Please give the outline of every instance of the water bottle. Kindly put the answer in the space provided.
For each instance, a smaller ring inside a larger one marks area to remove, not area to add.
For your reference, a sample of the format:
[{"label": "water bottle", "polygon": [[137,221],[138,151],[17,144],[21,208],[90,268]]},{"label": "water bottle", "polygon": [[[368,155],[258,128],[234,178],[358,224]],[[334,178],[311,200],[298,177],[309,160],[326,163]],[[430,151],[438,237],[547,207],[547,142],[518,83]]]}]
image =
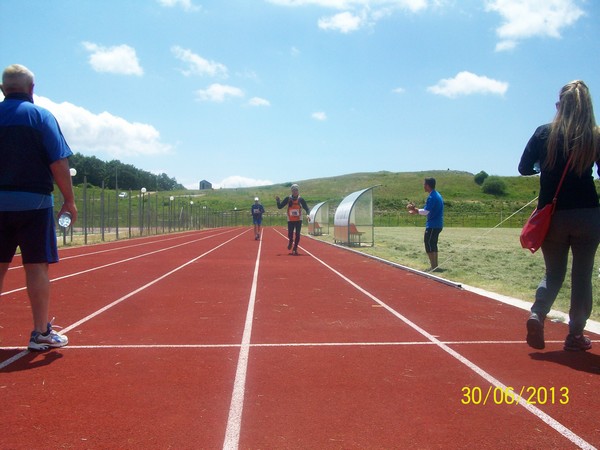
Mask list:
[{"label": "water bottle", "polygon": [[58,219],[58,223],[60,227],[65,228],[65,229],[69,227],[71,223],[71,214],[68,212],[63,212]]}]

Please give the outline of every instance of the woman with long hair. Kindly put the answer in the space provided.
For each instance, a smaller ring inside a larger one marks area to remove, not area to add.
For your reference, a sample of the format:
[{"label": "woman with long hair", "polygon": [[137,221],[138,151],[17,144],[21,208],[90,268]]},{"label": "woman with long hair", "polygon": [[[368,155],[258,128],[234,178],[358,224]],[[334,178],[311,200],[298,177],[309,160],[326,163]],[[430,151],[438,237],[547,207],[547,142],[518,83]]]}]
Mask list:
[{"label": "woman with long hair", "polygon": [[595,120],[591,96],[588,88],[582,80],[576,80],[567,84],[561,89],[556,107],[557,111],[553,121],[536,129],[526,146],[519,164],[519,172],[523,175],[533,175],[541,172],[538,205],[540,209],[552,201],[565,167],[569,164],[565,178],[558,195],[555,212],[547,235],[541,247],[545,264],[545,273],[535,293],[535,298],[527,324],[527,342],[532,348],[541,349],[545,348],[544,333],[544,321],[552,306],[565,279],[569,252],[572,251],[571,290],[569,331],[564,344],[564,351],[583,351],[591,349],[591,340],[582,334],[592,311],[592,278],[595,255],[600,241],[600,204],[593,177],[594,163],[600,176],[600,133]]}]

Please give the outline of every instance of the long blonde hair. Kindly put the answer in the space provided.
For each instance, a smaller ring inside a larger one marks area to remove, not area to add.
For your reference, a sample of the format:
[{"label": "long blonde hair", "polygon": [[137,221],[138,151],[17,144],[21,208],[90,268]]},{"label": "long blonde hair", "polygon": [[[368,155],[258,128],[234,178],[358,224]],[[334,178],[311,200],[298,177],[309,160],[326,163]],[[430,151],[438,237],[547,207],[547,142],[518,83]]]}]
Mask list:
[{"label": "long blonde hair", "polygon": [[596,124],[591,97],[588,88],[582,80],[575,80],[565,85],[560,92],[556,115],[551,125],[551,129],[548,141],[547,154],[544,167],[553,168],[559,152],[561,150],[566,160],[572,153],[571,169],[580,177],[600,156],[600,143],[599,130]]}]

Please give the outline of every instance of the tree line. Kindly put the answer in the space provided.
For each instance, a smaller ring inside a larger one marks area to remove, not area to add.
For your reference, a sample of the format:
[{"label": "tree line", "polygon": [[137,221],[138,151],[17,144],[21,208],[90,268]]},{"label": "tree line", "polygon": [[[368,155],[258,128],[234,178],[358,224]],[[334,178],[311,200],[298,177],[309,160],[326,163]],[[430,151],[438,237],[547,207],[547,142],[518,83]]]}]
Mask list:
[{"label": "tree line", "polygon": [[144,187],[149,191],[162,191],[183,190],[186,188],[177,182],[175,178],[170,178],[164,172],[158,175],[137,168],[129,164],[124,164],[118,160],[114,160],[107,162],[101,160],[93,156],[88,157],[77,152],[69,158],[71,167],[76,169],[77,173],[73,178],[73,184],[78,185],[84,182],[85,176],[88,184],[109,189],[130,190],[138,190]]}]

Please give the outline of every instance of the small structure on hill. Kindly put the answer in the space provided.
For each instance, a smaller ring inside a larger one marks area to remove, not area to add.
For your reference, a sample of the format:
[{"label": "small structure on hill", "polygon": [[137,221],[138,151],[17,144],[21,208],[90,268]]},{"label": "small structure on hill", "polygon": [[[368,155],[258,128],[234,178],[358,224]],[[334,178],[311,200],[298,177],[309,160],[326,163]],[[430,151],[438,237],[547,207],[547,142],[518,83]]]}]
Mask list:
[{"label": "small structure on hill", "polygon": [[208,190],[212,189],[212,183],[206,180],[203,180],[199,182],[199,189],[202,190]]}]

